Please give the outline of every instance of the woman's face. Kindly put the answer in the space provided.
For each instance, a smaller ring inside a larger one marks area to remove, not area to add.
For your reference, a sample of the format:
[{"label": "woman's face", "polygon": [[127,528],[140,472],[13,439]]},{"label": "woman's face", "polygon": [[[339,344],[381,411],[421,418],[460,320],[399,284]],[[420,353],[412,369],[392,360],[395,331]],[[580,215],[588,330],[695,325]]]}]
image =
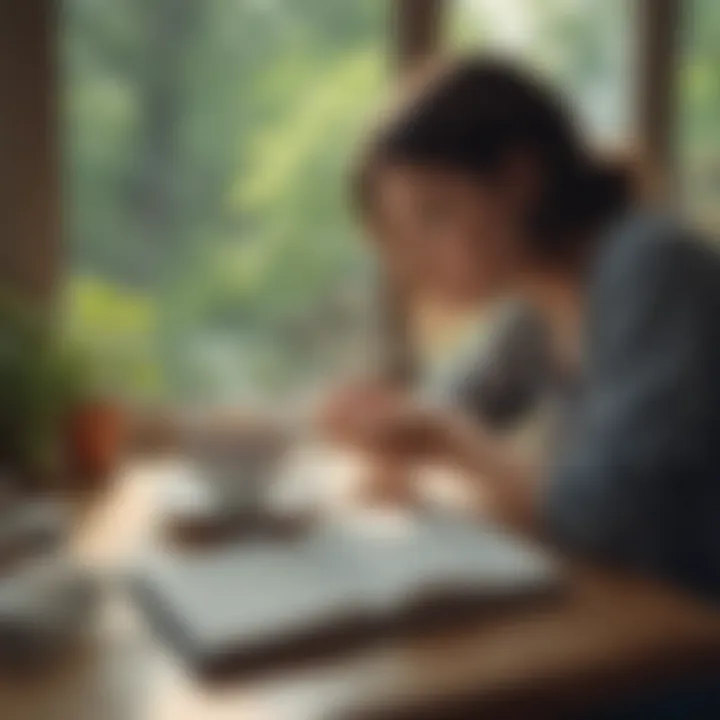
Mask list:
[{"label": "woman's face", "polygon": [[491,299],[511,290],[520,268],[520,258],[522,201],[511,185],[499,181],[485,184],[459,173],[398,166],[380,170],[375,180],[372,231],[379,240],[387,265],[395,280],[412,293],[451,306],[460,307]]}]

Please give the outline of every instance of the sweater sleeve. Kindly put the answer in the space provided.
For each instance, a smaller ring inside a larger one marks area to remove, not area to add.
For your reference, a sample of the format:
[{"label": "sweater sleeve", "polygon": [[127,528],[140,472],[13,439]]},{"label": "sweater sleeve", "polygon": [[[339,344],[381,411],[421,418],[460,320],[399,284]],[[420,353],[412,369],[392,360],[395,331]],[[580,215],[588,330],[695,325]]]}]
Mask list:
[{"label": "sweater sleeve", "polygon": [[710,376],[713,353],[708,295],[703,292],[702,269],[698,254],[672,228],[623,239],[621,249],[599,268],[589,307],[586,377],[573,440],[552,471],[545,507],[546,519],[552,533],[562,545],[651,569],[671,571],[683,553],[687,524],[683,530],[680,502],[689,484],[696,482],[702,471],[712,401],[707,397],[712,383]]}]

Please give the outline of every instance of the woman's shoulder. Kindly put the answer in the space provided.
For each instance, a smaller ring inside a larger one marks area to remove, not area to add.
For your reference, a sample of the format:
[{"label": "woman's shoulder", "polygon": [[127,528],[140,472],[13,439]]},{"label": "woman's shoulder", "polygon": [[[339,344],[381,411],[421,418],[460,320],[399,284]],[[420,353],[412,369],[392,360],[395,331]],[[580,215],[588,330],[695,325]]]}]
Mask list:
[{"label": "woman's shoulder", "polygon": [[667,290],[669,286],[691,289],[709,289],[720,296],[720,255],[715,247],[681,220],[673,215],[656,212],[637,212],[619,218],[607,231],[592,272],[595,287],[598,292],[613,293],[625,288],[628,292],[637,293],[654,288]]}]

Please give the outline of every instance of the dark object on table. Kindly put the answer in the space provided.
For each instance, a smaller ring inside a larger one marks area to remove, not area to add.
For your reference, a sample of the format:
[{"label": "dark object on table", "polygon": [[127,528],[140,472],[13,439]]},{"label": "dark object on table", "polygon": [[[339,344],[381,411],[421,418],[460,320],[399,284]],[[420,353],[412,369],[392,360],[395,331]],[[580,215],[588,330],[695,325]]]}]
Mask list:
[{"label": "dark object on table", "polygon": [[20,561],[24,558],[55,549],[64,539],[69,531],[70,511],[66,504],[57,499],[16,495],[6,499],[0,506],[0,569]]},{"label": "dark object on table", "polygon": [[26,562],[0,577],[0,670],[14,672],[33,670],[50,663],[85,637],[92,627],[93,610],[96,605],[96,587],[87,574],[71,564],[49,556]]}]

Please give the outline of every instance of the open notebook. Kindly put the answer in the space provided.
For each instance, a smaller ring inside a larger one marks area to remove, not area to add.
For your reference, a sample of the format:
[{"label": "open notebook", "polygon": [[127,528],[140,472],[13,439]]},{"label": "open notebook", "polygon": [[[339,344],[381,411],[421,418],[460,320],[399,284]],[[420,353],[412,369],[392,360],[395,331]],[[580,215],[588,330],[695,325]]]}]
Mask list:
[{"label": "open notebook", "polygon": [[497,529],[452,518],[426,518],[393,532],[372,533],[357,528],[325,527],[295,542],[259,541],[192,555],[155,554],[133,574],[136,596],[157,630],[198,672],[207,673],[271,662],[273,658],[308,649],[379,636],[427,619],[454,613],[460,608],[481,607],[491,601],[526,598],[558,588],[560,572],[553,558]]}]

